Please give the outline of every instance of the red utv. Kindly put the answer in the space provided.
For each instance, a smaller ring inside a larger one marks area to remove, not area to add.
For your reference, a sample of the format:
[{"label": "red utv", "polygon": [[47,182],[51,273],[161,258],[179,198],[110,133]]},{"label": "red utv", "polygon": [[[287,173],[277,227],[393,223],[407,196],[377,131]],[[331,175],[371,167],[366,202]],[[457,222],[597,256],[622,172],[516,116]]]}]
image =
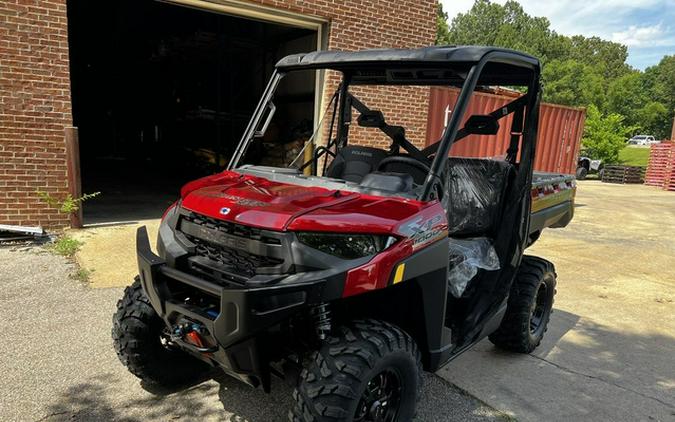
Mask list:
[{"label": "red utv", "polygon": [[[489,47],[436,47],[411,50],[327,51],[289,56],[280,60],[226,171],[188,183],[162,220],[156,254],[151,251],[145,227],[137,230],[138,277],[119,303],[112,332],[117,355],[131,372],[147,382],[166,384],[186,383],[213,367],[269,392],[271,375],[289,379],[296,385],[294,406],[288,414],[291,421],[410,421],[420,395],[422,370],[435,371],[485,337],[501,348],[527,353],[539,345],[549,321],[557,280],[552,263],[523,253],[545,227],[562,227],[572,218],[574,179],[559,175],[533,175],[540,93],[540,64],[536,58],[514,51]],[[341,82],[325,108],[327,126],[321,125],[288,167],[249,164],[259,159],[252,146],[265,136],[276,113],[275,96],[283,80],[308,74],[323,76],[341,74]],[[388,123],[382,111],[369,108],[357,93],[374,86],[383,89],[434,85],[462,87],[442,140],[420,150],[407,139],[404,128]],[[518,86],[524,95],[488,114],[464,116],[473,91],[492,85]],[[502,125],[510,132],[510,143],[501,158],[450,158],[452,143],[494,138]],[[387,148],[355,146],[349,134],[361,132],[386,140]]]}]

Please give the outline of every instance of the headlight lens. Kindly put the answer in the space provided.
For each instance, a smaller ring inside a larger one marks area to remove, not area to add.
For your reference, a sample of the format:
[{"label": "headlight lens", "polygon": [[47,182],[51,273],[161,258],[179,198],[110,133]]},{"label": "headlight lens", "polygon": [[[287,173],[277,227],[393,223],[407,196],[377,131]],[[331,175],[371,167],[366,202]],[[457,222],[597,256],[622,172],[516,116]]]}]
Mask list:
[{"label": "headlight lens", "polygon": [[384,250],[397,241],[395,237],[384,235],[350,234],[318,233],[314,232],[299,232],[297,235],[299,240],[304,244],[320,251],[337,257],[343,259],[356,259],[376,254]]}]

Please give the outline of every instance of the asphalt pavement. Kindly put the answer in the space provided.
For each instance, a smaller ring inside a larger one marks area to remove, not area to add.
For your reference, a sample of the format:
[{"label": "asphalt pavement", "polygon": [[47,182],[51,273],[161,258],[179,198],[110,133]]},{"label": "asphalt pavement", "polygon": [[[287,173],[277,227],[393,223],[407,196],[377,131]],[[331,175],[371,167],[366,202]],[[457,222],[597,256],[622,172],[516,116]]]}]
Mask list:
[{"label": "asphalt pavement", "polygon": [[[0,320],[4,329],[0,330],[0,421],[165,421],[169,420],[255,422],[284,421],[291,404],[291,388],[281,381],[275,381],[270,396],[223,375],[177,391],[163,391],[144,386],[121,365],[114,352],[110,336],[112,316],[116,302],[123,292],[121,288],[91,288],[72,278],[76,268],[65,259],[38,248],[0,249]],[[492,409],[433,374],[427,374],[417,420],[422,421],[487,421],[504,420],[504,415]]]}]

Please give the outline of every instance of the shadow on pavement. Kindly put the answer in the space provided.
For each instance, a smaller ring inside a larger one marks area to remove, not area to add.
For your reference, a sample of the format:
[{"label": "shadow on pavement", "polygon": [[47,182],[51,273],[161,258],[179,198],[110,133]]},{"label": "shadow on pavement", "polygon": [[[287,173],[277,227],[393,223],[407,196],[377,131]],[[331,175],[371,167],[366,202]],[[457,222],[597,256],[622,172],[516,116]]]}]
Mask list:
[{"label": "shadow on pavement", "polygon": [[618,331],[614,328],[582,318],[572,313],[555,309],[554,313],[543,343],[535,351],[531,356],[559,364],[563,367],[578,368],[581,373],[596,379],[619,385],[625,384],[626,388],[637,389],[641,386],[647,390],[652,390],[658,395],[659,390],[667,397],[671,397],[670,404],[675,411],[675,358],[672,352],[675,348],[675,337],[653,332],[647,326],[640,332]]},{"label": "shadow on pavement", "polygon": [[585,319],[565,311],[558,311],[554,314],[557,320],[551,327],[550,333],[557,335],[561,326],[569,326],[573,321],[574,329],[564,338],[558,337],[554,344],[546,342],[533,355],[569,373],[580,375],[591,381],[598,381],[621,390],[626,393],[655,404],[659,403],[671,409],[670,417],[675,417],[675,334],[668,335],[654,331],[647,325],[639,332],[623,331]]},{"label": "shadow on pavement", "polygon": [[[280,380],[272,379],[272,394],[266,394],[260,389],[254,389],[226,375],[221,375],[197,385],[185,386],[180,390],[149,389],[149,394],[141,394],[134,391],[119,391],[124,381],[118,374],[108,374],[93,377],[90,381],[71,386],[56,398],[46,409],[47,415],[40,420],[59,421],[92,421],[97,420],[130,422],[178,420],[212,420],[236,422],[256,422],[285,421],[292,404],[292,388]],[[435,376],[426,373],[422,398],[420,402],[417,421],[504,421],[503,415],[489,408],[455,387]]]},{"label": "shadow on pavement", "polygon": [[109,388],[121,380],[115,374],[93,377],[89,382],[81,383],[70,387],[56,399],[54,403],[47,407],[47,415],[41,420],[58,421],[109,421],[138,422],[150,420],[193,420],[216,419],[223,420],[224,412],[216,406],[211,406],[204,398],[216,393],[216,389],[209,383],[200,384],[172,394],[168,396],[148,396],[138,399],[129,399],[133,394],[126,394],[122,399]]},{"label": "shadow on pavement", "polygon": [[[621,415],[653,417],[657,420],[675,416],[675,369],[672,352],[675,348],[675,338],[651,333],[633,333],[615,330],[584,319],[572,313],[556,310],[553,321],[542,345],[530,356],[499,351],[486,341],[439,372],[441,376],[523,420],[559,420],[554,415],[567,415],[573,418],[597,416],[610,420]],[[254,389],[222,373],[196,384],[170,390],[142,385],[120,367],[118,371],[103,373],[66,388],[46,408],[45,420],[67,421],[114,420],[128,422],[178,420],[220,420],[236,422],[276,421],[285,420],[292,405],[292,388],[282,381],[273,378],[272,394],[266,394],[260,389]],[[425,373],[425,383],[417,421],[496,421],[505,419],[504,414],[490,408],[439,377]],[[467,376],[479,385],[465,384]]]},{"label": "shadow on pavement", "polygon": [[654,331],[647,327],[637,332],[610,327],[562,310],[555,310],[544,341],[533,353],[524,355],[502,351],[485,340],[440,371],[439,375],[480,398],[484,398],[490,405],[513,414],[516,419],[524,421],[603,420],[675,420],[675,337]]}]

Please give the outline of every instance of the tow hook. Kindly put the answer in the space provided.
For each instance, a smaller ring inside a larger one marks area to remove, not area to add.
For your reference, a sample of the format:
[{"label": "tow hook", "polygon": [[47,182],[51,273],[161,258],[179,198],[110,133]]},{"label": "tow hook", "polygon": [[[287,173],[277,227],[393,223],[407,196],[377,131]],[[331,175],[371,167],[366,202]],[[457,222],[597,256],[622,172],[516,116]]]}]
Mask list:
[{"label": "tow hook", "polygon": [[201,353],[213,353],[218,350],[218,346],[205,347],[205,342],[202,336],[204,333],[204,327],[196,323],[182,322],[184,323],[177,324],[172,327],[170,337],[171,341],[194,351]]}]

